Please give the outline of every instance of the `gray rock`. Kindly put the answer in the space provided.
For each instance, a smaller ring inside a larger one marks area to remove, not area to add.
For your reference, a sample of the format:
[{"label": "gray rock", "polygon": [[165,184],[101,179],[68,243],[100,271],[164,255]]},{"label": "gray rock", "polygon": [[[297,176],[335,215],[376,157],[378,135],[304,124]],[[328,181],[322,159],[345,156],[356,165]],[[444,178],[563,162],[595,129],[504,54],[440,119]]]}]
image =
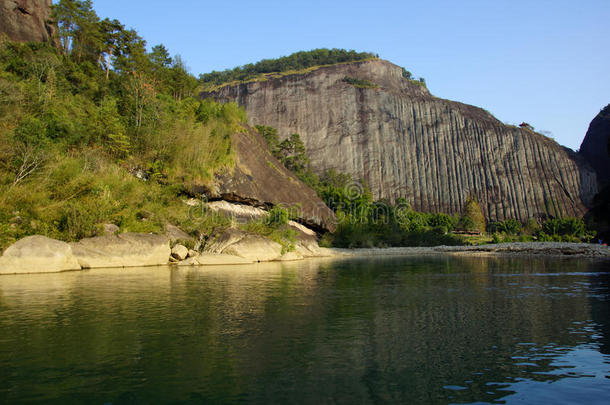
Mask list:
[{"label": "gray rock", "polygon": [[114,235],[118,233],[119,233],[120,229],[117,225],[113,224],[105,224],[103,225],[104,229],[104,234],[107,235]]},{"label": "gray rock", "polygon": [[247,259],[240,257],[232,255],[224,254],[218,254],[205,252],[195,257],[189,258],[177,264],[180,266],[188,266],[211,265],[229,265],[246,264],[250,264],[254,262],[254,260]]},{"label": "gray rock", "polygon": [[189,251],[189,249],[183,245],[177,244],[171,250],[171,256],[176,259],[180,261],[184,260],[188,257]]},{"label": "gray rock", "polygon": [[171,252],[168,238],[163,235],[158,235],[135,233],[125,233],[117,235],[109,235],[84,239],[78,242],[70,244],[74,255],[83,268],[133,267],[164,265],[168,263]]},{"label": "gray rock", "polygon": [[170,241],[170,243],[174,243],[180,240],[193,240],[194,242],[194,238],[188,234],[178,227],[171,224],[167,224],[166,227],[166,235]]},{"label": "gray rock", "polygon": [[37,235],[24,238],[7,248],[0,259],[0,274],[34,273],[57,272],[72,270],[80,270],[81,266],[74,255],[69,244],[42,236]]},{"label": "gray rock", "polygon": [[[201,97],[212,97],[222,102],[234,101],[245,107],[251,125],[269,125],[277,128],[282,138],[298,132],[304,142],[314,170],[319,173],[327,169],[335,169],[366,180],[375,198],[404,198],[418,211],[459,213],[470,194],[478,197],[488,221],[512,218],[523,220],[544,215],[563,216],[582,216],[597,190],[595,172],[573,152],[550,139],[527,130],[504,124],[483,109],[434,97],[422,86],[403,78],[401,67],[381,59],[320,68],[305,74],[290,75],[261,81],[225,86],[213,93],[204,93]],[[369,80],[377,84],[378,88],[357,88],[342,81],[347,76]],[[362,192],[362,185],[352,183],[347,191],[353,195]]]},{"label": "gray rock", "polygon": [[199,252],[195,250],[191,249],[188,252],[188,258],[191,258],[199,256]]},{"label": "gray rock", "polygon": [[259,262],[264,261],[270,261],[278,259],[282,254],[282,246],[278,243],[257,235],[247,235],[247,236],[223,250],[224,254],[232,255]]}]

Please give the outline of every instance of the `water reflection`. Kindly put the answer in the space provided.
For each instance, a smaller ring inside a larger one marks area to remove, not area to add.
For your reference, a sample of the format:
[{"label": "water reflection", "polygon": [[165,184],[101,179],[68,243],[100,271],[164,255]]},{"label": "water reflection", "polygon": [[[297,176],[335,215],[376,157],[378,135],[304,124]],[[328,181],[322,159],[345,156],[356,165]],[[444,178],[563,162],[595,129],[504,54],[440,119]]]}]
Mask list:
[{"label": "water reflection", "polygon": [[555,403],[571,397],[555,393],[569,390],[592,404],[610,394],[608,345],[609,301],[607,263],[532,259],[431,257],[418,259],[392,258],[328,260],[198,268],[156,268],[0,277],[0,368],[5,377],[0,379],[0,402],[20,400],[131,403],[182,401],[207,402],[317,403],[455,403],[515,401],[531,396],[541,401],[549,394]]}]

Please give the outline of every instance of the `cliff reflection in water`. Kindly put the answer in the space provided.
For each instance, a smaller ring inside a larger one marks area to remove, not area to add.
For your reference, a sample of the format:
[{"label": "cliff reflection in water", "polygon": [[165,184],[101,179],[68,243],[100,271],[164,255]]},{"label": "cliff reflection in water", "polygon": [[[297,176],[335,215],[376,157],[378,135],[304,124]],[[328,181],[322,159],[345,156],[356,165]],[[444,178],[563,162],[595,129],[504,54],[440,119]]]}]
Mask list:
[{"label": "cliff reflection in water", "polygon": [[[24,399],[43,401],[148,402],[169,401],[262,402],[430,402],[435,403],[489,401],[511,398],[533,388],[538,381],[567,381],[595,383],[596,390],[608,394],[609,357],[599,353],[608,343],[608,300],[607,274],[603,263],[531,259],[427,257],[305,261],[296,263],[178,269],[160,268],[97,271],[49,275],[0,277],[0,367],[6,377],[0,380],[0,402]],[[602,360],[580,367],[572,354],[595,352]],[[566,355],[574,368],[565,372]]]}]

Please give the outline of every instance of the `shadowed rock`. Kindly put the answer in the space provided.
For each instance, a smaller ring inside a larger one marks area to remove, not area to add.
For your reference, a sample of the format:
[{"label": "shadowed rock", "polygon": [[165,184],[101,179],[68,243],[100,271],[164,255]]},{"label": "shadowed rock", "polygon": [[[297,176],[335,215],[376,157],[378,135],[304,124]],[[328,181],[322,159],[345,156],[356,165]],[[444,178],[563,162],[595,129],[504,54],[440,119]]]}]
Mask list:
[{"label": "shadowed rock", "polygon": [[608,104],[591,122],[585,137],[580,147],[580,153],[597,172],[597,176],[601,186],[610,185],[610,104]]}]

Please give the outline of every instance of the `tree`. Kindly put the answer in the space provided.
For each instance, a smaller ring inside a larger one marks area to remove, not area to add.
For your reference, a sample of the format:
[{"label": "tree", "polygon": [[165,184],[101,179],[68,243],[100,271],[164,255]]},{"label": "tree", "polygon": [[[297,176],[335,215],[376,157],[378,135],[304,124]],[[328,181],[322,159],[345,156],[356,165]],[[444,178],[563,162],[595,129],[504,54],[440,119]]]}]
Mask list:
[{"label": "tree", "polygon": [[113,52],[118,48],[118,45],[121,34],[124,30],[124,26],[117,20],[104,19],[100,24],[100,28],[102,35],[104,50],[106,57],[105,59],[106,79],[109,77],[110,67],[112,63]]},{"label": "tree", "polygon": [[77,60],[82,62],[83,58],[94,59],[98,59],[103,47],[103,41],[99,18],[93,9],[91,0],[60,0],[60,2],[53,6],[53,16],[58,23],[60,39],[65,55],[72,55],[76,54]]},{"label": "tree", "polygon": [[290,170],[296,173],[304,172],[308,167],[310,162],[306,152],[304,144],[300,138],[299,134],[290,134],[290,137],[279,143],[276,150],[275,156]]},{"label": "tree", "polygon": [[270,126],[256,125],[255,128],[259,134],[263,137],[267,144],[271,153],[275,155],[277,147],[279,143],[279,139],[278,132],[276,128]]},{"label": "tree", "polygon": [[480,205],[478,201],[475,196],[470,196],[467,200],[462,211],[462,215],[458,223],[457,227],[462,230],[481,233],[485,231],[486,227],[486,221],[482,210]]},{"label": "tree", "polygon": [[149,56],[150,59],[154,67],[158,69],[164,68],[168,68],[172,65],[173,61],[169,53],[169,52],[163,44],[160,44],[153,47]]}]

